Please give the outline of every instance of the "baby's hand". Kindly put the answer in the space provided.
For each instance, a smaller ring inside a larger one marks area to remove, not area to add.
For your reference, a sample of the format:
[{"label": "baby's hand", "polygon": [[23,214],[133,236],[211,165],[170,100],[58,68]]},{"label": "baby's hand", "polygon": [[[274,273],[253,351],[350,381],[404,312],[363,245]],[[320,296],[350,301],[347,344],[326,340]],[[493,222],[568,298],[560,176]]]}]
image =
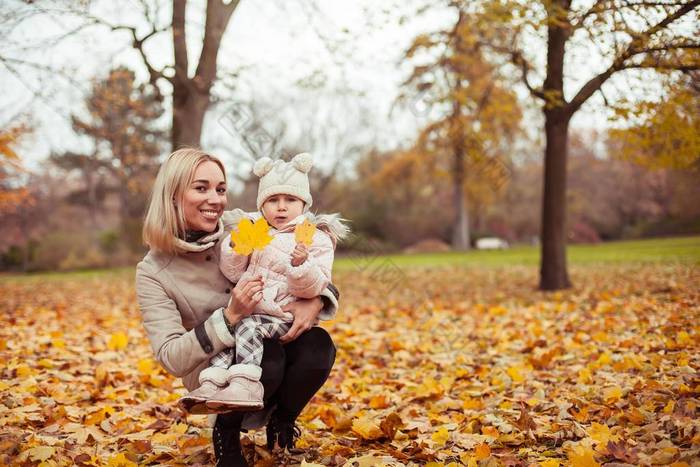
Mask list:
[{"label": "baby's hand", "polygon": [[292,257],[291,262],[292,266],[296,267],[304,263],[308,257],[308,249],[305,245],[301,243],[297,243],[293,252],[292,253]]}]

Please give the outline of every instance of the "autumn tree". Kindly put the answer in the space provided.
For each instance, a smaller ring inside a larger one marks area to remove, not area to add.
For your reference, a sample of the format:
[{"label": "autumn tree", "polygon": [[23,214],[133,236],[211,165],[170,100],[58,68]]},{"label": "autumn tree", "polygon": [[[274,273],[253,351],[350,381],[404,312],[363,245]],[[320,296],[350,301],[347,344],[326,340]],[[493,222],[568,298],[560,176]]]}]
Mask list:
[{"label": "autumn tree", "polygon": [[643,102],[629,110],[624,108],[619,111],[631,121],[631,125],[621,128],[612,129],[609,133],[614,149],[613,156],[654,169],[689,169],[694,168],[699,169],[700,153],[700,74],[688,74],[676,79],[670,80],[665,98],[660,102]]},{"label": "autumn tree", "polygon": [[[145,0],[129,3],[129,7],[138,16],[138,20],[121,23],[99,14],[101,2],[66,1],[60,8],[51,8],[26,2],[24,6],[15,5],[3,17],[3,24],[8,32],[39,15],[44,15],[52,19],[53,24],[66,25],[64,31],[39,47],[56,47],[61,42],[79,34],[88,33],[95,28],[107,29],[118,35],[125,34],[131,46],[138,54],[159,97],[164,100],[167,96],[172,98],[172,124],[170,138],[172,147],[189,146],[199,146],[205,114],[213,102],[212,89],[218,77],[219,67],[217,62],[222,41],[232,15],[239,5],[241,0],[206,0],[203,9],[204,22],[201,32],[192,27],[198,22],[190,16],[197,16],[195,9],[203,7],[189,5],[187,0],[175,0],[164,2]],[[43,63],[37,63],[0,52],[0,61],[20,79],[24,69],[44,75],[59,76],[68,81],[73,81],[66,71]],[[173,53],[169,63],[162,65],[164,57],[156,56],[151,46],[155,38],[169,34]],[[193,47],[193,41],[188,38],[188,31],[203,38]],[[29,45],[23,43],[16,46],[27,49]]]},{"label": "autumn tree", "polygon": [[13,125],[4,129],[0,129],[0,215],[14,212],[21,207],[22,203],[26,203],[31,201],[31,196],[28,190],[18,179],[25,171],[20,158],[15,149],[16,146],[21,138],[29,133],[29,128],[25,125]]},{"label": "autumn tree", "polygon": [[87,118],[72,116],[73,128],[77,133],[90,137],[93,149],[87,153],[67,152],[52,155],[51,161],[63,169],[80,173],[84,181],[84,187],[73,196],[87,205],[94,224],[101,199],[108,190],[118,194],[120,219],[123,226],[140,217],[151,181],[157,167],[163,140],[165,136],[157,121],[163,112],[162,106],[150,87],[144,84],[137,84],[133,72],[125,67],[113,69],[106,78],[94,84],[91,95],[86,98]]},{"label": "autumn tree", "polygon": [[[85,15],[88,23],[104,26],[116,32],[125,32],[130,36],[132,46],[138,53],[149,75],[150,82],[160,95],[163,84],[172,89],[172,124],[170,137],[172,149],[183,146],[199,146],[201,137],[205,114],[212,104],[212,88],[217,78],[217,62],[221,43],[232,15],[240,3],[240,0],[207,0],[204,13],[205,23],[203,27],[201,47],[198,57],[194,57],[187,45],[188,4],[187,0],[172,0],[171,4],[172,14],[169,22],[162,22],[159,14],[160,6],[146,1],[141,2],[144,18],[150,26],[145,33],[135,26],[126,24],[115,24],[107,19],[92,15]],[[173,59],[169,65],[159,67],[155,63],[154,57],[148,54],[148,42],[155,37],[165,33],[171,34],[172,41]]]},{"label": "autumn tree", "polygon": [[[532,95],[540,101],[545,123],[544,187],[541,232],[540,289],[555,290],[570,286],[566,258],[566,228],[567,146],[571,119],[594,94],[600,93],[610,102],[604,92],[604,85],[612,76],[633,70],[682,71],[697,69],[700,63],[696,52],[700,46],[697,34],[697,22],[700,0],[667,0],[650,2],[639,0],[598,0],[591,2],[564,0],[527,1],[523,0],[488,0],[479,3],[490,18],[488,27],[495,32],[488,37],[494,50],[502,52],[519,68],[522,81]],[[572,78],[565,65],[573,56],[575,47],[601,56],[605,63],[601,71],[582,77],[583,70],[576,70],[577,79],[584,78],[583,85],[570,91],[568,83]],[[543,69],[538,69],[535,56],[540,50],[547,50]],[[546,38],[546,43],[539,46],[539,38]]]},{"label": "autumn tree", "polygon": [[[457,20],[453,28],[427,35],[418,36],[406,53],[406,58],[429,57],[429,61],[418,64],[405,84],[414,90],[429,108],[438,110],[442,116],[425,127],[419,136],[418,147],[429,153],[443,154],[451,159],[451,179],[455,217],[452,238],[452,247],[460,251],[470,247],[469,214],[469,198],[477,196],[477,186],[483,192],[504,184],[506,176],[509,144],[518,131],[521,113],[515,94],[505,87],[498,68],[488,61],[474,25],[477,18],[460,8],[459,2],[450,2],[450,6],[456,9]],[[465,184],[470,177],[469,187]]]}]

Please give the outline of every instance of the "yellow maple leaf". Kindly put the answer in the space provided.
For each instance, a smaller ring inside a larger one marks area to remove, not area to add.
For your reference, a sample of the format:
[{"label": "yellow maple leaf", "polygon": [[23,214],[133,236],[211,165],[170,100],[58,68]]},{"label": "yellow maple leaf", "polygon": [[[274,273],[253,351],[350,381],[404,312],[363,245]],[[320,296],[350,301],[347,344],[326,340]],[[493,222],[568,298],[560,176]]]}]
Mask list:
[{"label": "yellow maple leaf", "polygon": [[369,407],[373,409],[378,409],[387,408],[390,404],[390,403],[385,394],[379,394],[372,397],[369,402]]},{"label": "yellow maple leaf", "polygon": [[269,225],[265,219],[261,217],[253,224],[250,219],[244,218],[238,223],[237,230],[231,231],[231,240],[234,246],[234,251],[240,255],[249,255],[255,250],[262,250],[271,242],[272,238],[269,234]]},{"label": "yellow maple leaf", "polygon": [[568,456],[569,464],[572,467],[600,467],[599,463],[595,461],[594,454],[593,450],[589,447],[579,445],[570,450]]},{"label": "yellow maple leaf", "polygon": [[461,454],[460,455],[460,461],[465,465],[468,467],[478,467],[478,460],[473,456],[467,453],[463,453]]},{"label": "yellow maple leaf", "polygon": [[474,450],[475,456],[479,461],[487,458],[490,457],[491,453],[490,447],[485,443],[484,443],[477,445]]},{"label": "yellow maple leaf", "polygon": [[685,346],[690,344],[691,343],[691,339],[689,333],[685,331],[681,331],[679,332],[678,332],[676,337],[676,341],[679,346]]},{"label": "yellow maple leaf", "polygon": [[33,374],[34,374],[34,370],[27,365],[26,364],[22,364],[17,366],[16,370],[15,370],[18,377],[23,377],[21,378],[27,377]]},{"label": "yellow maple leaf", "polygon": [[179,434],[185,434],[188,428],[188,425],[184,423],[175,423],[177,424],[173,424],[170,428],[170,431],[172,431]]},{"label": "yellow maple leaf", "polygon": [[297,224],[295,228],[295,239],[297,243],[301,243],[305,245],[310,247],[312,244],[314,234],[316,230],[316,225],[310,222],[307,218],[302,224]]},{"label": "yellow maple leaf", "polygon": [[380,438],[383,434],[379,426],[375,421],[370,419],[369,417],[364,416],[359,418],[354,419],[352,423],[352,431],[359,435],[363,438],[368,440]]},{"label": "yellow maple leaf", "polygon": [[593,422],[587,432],[589,437],[593,439],[596,443],[603,446],[607,446],[609,441],[616,441],[619,439],[619,435],[613,435],[610,430],[610,428],[606,425]]},{"label": "yellow maple leaf", "polygon": [[55,452],[55,448],[48,446],[40,446],[29,449],[28,453],[32,461],[45,461],[53,456]]},{"label": "yellow maple leaf", "polygon": [[123,332],[119,331],[111,335],[107,345],[110,350],[121,350],[127,347],[128,341],[128,336]]},{"label": "yellow maple leaf", "polygon": [[548,460],[540,461],[539,463],[539,467],[560,467],[560,461],[553,459],[546,459]]},{"label": "yellow maple leaf", "polygon": [[151,375],[155,369],[153,360],[149,358],[145,359],[142,359],[138,361],[137,367],[140,373],[147,376]]},{"label": "yellow maple leaf", "polygon": [[603,397],[606,403],[613,403],[619,400],[622,396],[622,389],[618,386],[614,386],[604,390]]},{"label": "yellow maple leaf", "polygon": [[511,377],[512,381],[518,383],[524,381],[524,377],[521,372],[521,368],[516,366],[512,366],[507,369],[507,374]]},{"label": "yellow maple leaf", "polygon": [[110,457],[107,463],[108,467],[137,467],[137,464],[126,457],[124,453],[120,453],[115,456]]},{"label": "yellow maple leaf", "polygon": [[441,446],[444,446],[449,439],[450,435],[448,431],[445,427],[441,427],[439,430],[432,434],[431,439]]},{"label": "yellow maple leaf", "polygon": [[672,413],[675,407],[675,401],[671,400],[669,400],[669,401],[666,405],[663,410],[663,413],[670,414],[668,413]]}]

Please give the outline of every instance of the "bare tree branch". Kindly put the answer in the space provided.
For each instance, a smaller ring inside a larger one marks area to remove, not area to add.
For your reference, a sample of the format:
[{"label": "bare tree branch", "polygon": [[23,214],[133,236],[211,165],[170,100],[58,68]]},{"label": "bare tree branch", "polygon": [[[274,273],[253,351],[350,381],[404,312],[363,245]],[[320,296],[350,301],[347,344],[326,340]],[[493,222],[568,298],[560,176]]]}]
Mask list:
[{"label": "bare tree branch", "polygon": [[622,52],[605,71],[592,78],[585,84],[581,88],[571,101],[566,107],[567,113],[570,115],[576,112],[590,96],[594,94],[610,76],[616,72],[633,66],[626,64],[627,60],[634,56],[645,52],[647,47],[648,41],[657,33],[664,29],[683,16],[697,8],[700,4],[700,0],[693,0],[686,3],[674,12],[670,14],[653,26],[645,31],[637,34],[632,35],[632,39],[625,51]]},{"label": "bare tree branch", "polygon": [[174,49],[175,69],[175,77],[188,76],[188,57],[186,43],[185,16],[186,4],[186,0],[173,0],[173,10],[172,29]]},{"label": "bare tree branch", "polygon": [[158,96],[162,97],[156,82],[160,79],[171,81],[171,79],[163,74],[163,70],[158,70],[152,65],[145,52],[144,47],[145,42],[151,38],[170,29],[170,26],[158,28],[154,23],[151,23],[152,29],[147,34],[142,37],[138,36],[136,27],[124,25],[114,25],[101,18],[93,16],[87,16],[92,24],[105,26],[109,28],[113,31],[126,31],[130,33],[132,38],[132,47],[138,51],[149,74],[149,81],[153,86]]},{"label": "bare tree branch", "polygon": [[527,60],[522,55],[521,51],[517,50],[511,50],[511,58],[513,62],[516,66],[520,67],[521,71],[521,78],[524,84],[529,91],[533,96],[544,100],[545,96],[543,91],[540,87],[536,88],[530,83],[529,79],[529,75],[531,68]]},{"label": "bare tree branch", "polygon": [[208,90],[213,83],[216,77],[216,64],[221,41],[231,16],[239,4],[241,0],[233,0],[230,4],[225,4],[220,0],[208,0],[207,5],[206,16],[205,35],[201,53],[194,80],[197,87],[201,90]]}]

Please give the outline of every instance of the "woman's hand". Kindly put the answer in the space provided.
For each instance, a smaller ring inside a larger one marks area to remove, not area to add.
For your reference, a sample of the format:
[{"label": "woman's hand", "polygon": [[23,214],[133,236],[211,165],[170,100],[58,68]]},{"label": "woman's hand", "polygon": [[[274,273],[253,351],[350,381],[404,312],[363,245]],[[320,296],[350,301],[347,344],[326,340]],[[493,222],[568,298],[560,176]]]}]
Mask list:
[{"label": "woman's hand", "polygon": [[308,248],[302,243],[297,243],[292,253],[291,258],[291,262],[292,266],[297,267],[304,263],[308,257]]},{"label": "woman's hand", "polygon": [[292,325],[288,332],[278,340],[284,344],[292,341],[316,324],[318,315],[323,308],[323,302],[319,296],[314,298],[298,300],[283,307],[283,311],[289,312],[293,314],[294,318]]},{"label": "woman's hand", "polygon": [[232,298],[224,312],[228,321],[232,324],[236,323],[253,312],[255,308],[262,298],[262,290],[264,286],[264,279],[259,275],[242,285],[240,282],[235,286],[232,294]]}]

